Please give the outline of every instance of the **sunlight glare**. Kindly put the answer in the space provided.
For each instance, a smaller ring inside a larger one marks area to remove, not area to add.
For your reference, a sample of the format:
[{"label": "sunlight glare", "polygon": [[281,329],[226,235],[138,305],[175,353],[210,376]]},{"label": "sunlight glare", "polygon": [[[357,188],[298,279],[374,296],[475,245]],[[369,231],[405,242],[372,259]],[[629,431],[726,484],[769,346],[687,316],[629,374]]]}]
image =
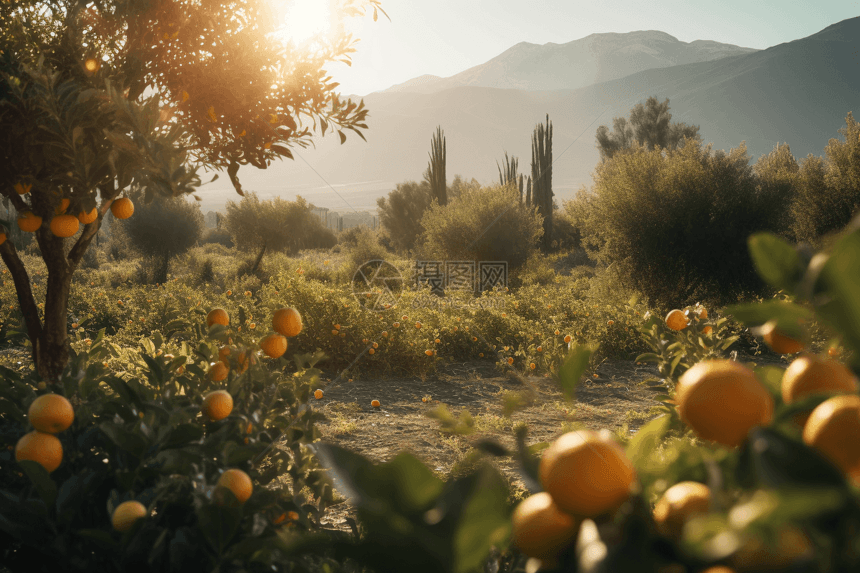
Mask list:
[{"label": "sunlight glare", "polygon": [[282,10],[283,15],[277,35],[286,40],[291,40],[297,44],[301,44],[319,33],[327,33],[331,28],[331,16],[328,0],[293,0],[287,3],[279,0],[279,3],[287,4]]}]

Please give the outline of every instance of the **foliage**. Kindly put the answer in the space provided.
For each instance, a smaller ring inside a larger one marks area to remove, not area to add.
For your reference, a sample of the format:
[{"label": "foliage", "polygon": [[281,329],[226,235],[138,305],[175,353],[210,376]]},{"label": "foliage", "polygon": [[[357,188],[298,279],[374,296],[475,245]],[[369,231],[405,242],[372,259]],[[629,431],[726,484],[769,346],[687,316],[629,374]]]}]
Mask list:
[{"label": "foliage", "polygon": [[552,127],[547,114],[546,127],[542,124],[536,125],[532,138],[532,154],[530,188],[530,204],[527,200],[527,206],[537,206],[537,212],[542,218],[543,232],[541,238],[543,252],[549,251],[553,237],[553,211],[554,207],[552,185]]},{"label": "foliage", "polygon": [[842,230],[860,205],[860,143],[860,126],[849,111],[845,126],[838,131],[846,138],[844,142],[832,138],[825,149],[825,158],[809,155],[801,164],[797,177],[797,195],[791,206],[792,229],[797,240],[809,242],[819,247],[826,247],[831,241],[828,237]]},{"label": "foliage", "polygon": [[[307,407],[309,396],[318,383],[314,363],[322,357],[296,355],[297,371],[291,376],[285,376],[286,359],[261,359],[267,367],[253,366],[239,374],[238,354],[257,352],[255,343],[236,331],[218,325],[207,332],[204,325],[175,318],[194,339],[182,343],[175,355],[163,352],[170,339],[158,334],[140,340],[139,350],[126,355],[127,362],[139,364],[136,376],[120,377],[106,369],[101,362],[117,350],[102,330],[91,344],[74,353],[57,389],[75,404],[75,424],[59,436],[63,445],[63,464],[50,475],[36,462],[14,462],[12,447],[28,431],[25,413],[29,402],[45,391],[37,389],[37,377],[19,375],[4,367],[0,381],[2,468],[0,472],[0,532],[3,564],[11,571],[47,570],[60,564],[72,571],[210,571],[216,568],[266,568],[277,571],[316,571],[322,560],[291,554],[285,532],[319,530],[319,515],[333,500],[331,486],[307,447],[319,436],[314,424],[322,417]],[[244,470],[254,480],[252,497],[243,504],[214,486],[220,474],[230,467]],[[111,513],[122,501],[135,499],[146,505],[149,514],[124,534],[111,529]],[[231,415],[214,422],[201,413],[202,396],[217,388],[227,389],[235,400]],[[212,383],[205,372],[224,344],[232,344],[230,376],[222,383]],[[318,503],[304,496],[307,487]],[[202,321],[206,313],[201,310],[196,319]]]},{"label": "foliage", "polygon": [[272,200],[260,201],[256,193],[248,193],[238,204],[232,200],[227,203],[225,220],[223,224],[238,249],[243,251],[263,248],[276,252],[295,253],[302,249],[313,248],[330,248],[337,242],[334,236],[311,211],[312,207],[300,196],[293,202],[276,197]]},{"label": "foliage", "polygon": [[580,194],[568,211],[583,231],[587,247],[594,251],[599,262],[616,265],[655,307],[668,310],[668,305],[706,299],[725,304],[765,289],[748,256],[745,241],[750,232],[777,230],[785,204],[779,187],[758,185],[743,144],[726,155],[722,150],[711,155],[711,147],[687,145],[663,155],[659,150],[649,151],[641,147],[599,164],[592,194]]},{"label": "foliage", "polygon": [[617,153],[635,149],[637,144],[651,151],[657,147],[668,150],[673,150],[684,144],[687,137],[702,143],[698,133],[699,127],[680,123],[670,124],[669,99],[660,104],[655,96],[651,96],[643,106],[640,102],[631,111],[629,122],[623,117],[613,119],[613,131],[610,133],[607,127],[602,125],[598,128],[596,136],[598,149],[600,153],[601,161],[612,159]]},{"label": "foliage", "polygon": [[212,229],[207,229],[203,234],[201,238],[201,243],[206,244],[218,244],[227,247],[233,247],[234,245],[230,234],[225,229],[217,228]]},{"label": "foliage", "polygon": [[[126,239],[131,250],[151,258],[154,266],[148,269],[150,283],[163,283],[167,281],[168,264],[171,258],[185,252],[199,241],[205,225],[203,215],[197,203],[190,203],[183,198],[164,199],[159,197],[152,199],[150,203],[135,201],[135,215],[128,219],[116,221],[114,238],[120,241]],[[141,198],[142,193],[132,195],[133,200]]]},{"label": "foliage", "polygon": [[534,251],[541,234],[540,219],[533,210],[521,205],[513,187],[491,186],[478,189],[469,189],[446,206],[432,205],[422,220],[423,233],[418,249],[423,260],[474,261],[485,261],[506,261],[510,272],[519,268]]},{"label": "foliage", "polygon": [[[413,248],[417,239],[421,232],[420,222],[425,212],[429,207],[433,197],[430,185],[426,180],[419,183],[413,181],[397,184],[396,189],[389,193],[388,198],[382,197],[377,200],[379,219],[382,226],[391,240],[393,246],[399,252],[407,252]],[[341,242],[345,241],[339,238]]]}]

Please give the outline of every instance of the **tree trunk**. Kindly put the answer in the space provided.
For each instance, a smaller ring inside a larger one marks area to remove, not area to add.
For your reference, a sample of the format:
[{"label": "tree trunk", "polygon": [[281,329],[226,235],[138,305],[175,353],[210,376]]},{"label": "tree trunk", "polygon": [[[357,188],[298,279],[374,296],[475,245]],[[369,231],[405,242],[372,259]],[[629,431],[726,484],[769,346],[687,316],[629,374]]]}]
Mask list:
[{"label": "tree trunk", "polygon": [[249,273],[252,275],[257,272],[268,244],[264,241],[263,246],[261,250],[254,263],[254,264]]},{"label": "tree trunk", "polygon": [[170,258],[169,253],[165,253],[159,257],[158,264],[153,279],[156,284],[166,284],[168,279],[167,278],[169,267],[169,260]]}]

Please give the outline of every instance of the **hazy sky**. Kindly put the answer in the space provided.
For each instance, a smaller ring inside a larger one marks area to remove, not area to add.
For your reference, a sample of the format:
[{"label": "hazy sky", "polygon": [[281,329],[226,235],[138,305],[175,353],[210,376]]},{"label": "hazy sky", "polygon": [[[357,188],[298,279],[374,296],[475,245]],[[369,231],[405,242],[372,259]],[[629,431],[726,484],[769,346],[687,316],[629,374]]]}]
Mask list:
[{"label": "hazy sky", "polygon": [[[653,30],[663,31],[683,41],[710,40],[761,49],[809,36],[836,22],[860,15],[860,0],[825,1],[749,0],[723,0],[716,2],[702,2],[698,0],[606,0],[585,2],[573,0],[382,0],[382,6],[391,18],[391,22],[381,15],[376,23],[370,15],[346,19],[346,27],[357,39],[352,68],[340,63],[330,64],[327,71],[341,86],[337,89],[344,95],[364,95],[424,74],[446,77],[487,61],[519,42],[563,44],[595,33]],[[326,2],[330,0],[290,0],[294,2]]]}]

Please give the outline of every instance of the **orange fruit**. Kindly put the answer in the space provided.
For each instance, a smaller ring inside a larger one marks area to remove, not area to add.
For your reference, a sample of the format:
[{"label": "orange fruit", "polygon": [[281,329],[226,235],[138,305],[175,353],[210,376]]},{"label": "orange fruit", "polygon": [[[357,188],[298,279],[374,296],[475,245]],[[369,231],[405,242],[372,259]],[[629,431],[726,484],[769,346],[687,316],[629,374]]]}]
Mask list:
[{"label": "orange fruit", "polygon": [[229,367],[225,362],[221,361],[217,361],[214,365],[211,366],[208,372],[211,380],[217,382],[222,381],[226,379],[229,372]]},{"label": "orange fruit", "polygon": [[572,338],[570,335],[566,335],[563,340],[564,340],[565,343],[569,343],[571,342]]},{"label": "orange fruit", "polygon": [[118,219],[126,219],[132,216],[134,210],[134,206],[130,198],[123,197],[113,201],[110,207],[112,214]]},{"label": "orange fruit", "polygon": [[593,517],[614,511],[628,498],[630,489],[635,479],[635,470],[621,447],[608,431],[595,432],[590,430],[568,432],[560,437],[543,453],[539,469],[540,479],[544,489],[561,509],[579,517]]},{"label": "orange fruit", "polygon": [[541,492],[528,497],[518,504],[512,515],[512,543],[525,555],[539,559],[554,559],[576,540],[581,521],[560,509],[554,502],[549,493]]},{"label": "orange fruit", "polygon": [[296,336],[302,331],[302,318],[298,311],[294,308],[283,308],[276,311],[273,316],[273,329],[280,334],[288,338]]},{"label": "orange fruit", "polygon": [[62,461],[63,455],[63,449],[60,440],[52,434],[35,430],[26,434],[20,438],[16,445],[15,452],[15,456],[16,460],[32,460],[42,465],[49,474],[58,468]]},{"label": "orange fruit", "polygon": [[653,516],[658,529],[665,536],[677,540],[682,536],[684,525],[694,515],[708,512],[711,504],[711,493],[709,488],[703,484],[691,481],[684,481],[676,484],[666,490],[654,508]]},{"label": "orange fruit", "polygon": [[65,213],[68,208],[70,201],[68,198],[63,198],[61,201],[61,205],[56,208],[55,209],[55,215],[61,215]]},{"label": "orange fruit", "polygon": [[702,332],[703,334],[708,335],[712,333],[713,329],[710,325],[703,327]]},{"label": "orange fruit", "polygon": [[94,222],[98,217],[98,211],[95,207],[88,213],[81,211],[77,216],[78,220],[83,224],[88,224]]},{"label": "orange fruit", "polygon": [[736,570],[726,566],[719,565],[717,566],[712,566],[700,572],[702,573],[737,573]]},{"label": "orange fruit", "polygon": [[689,323],[687,318],[682,311],[678,309],[674,309],[668,313],[665,320],[668,327],[673,330],[679,331],[687,327]]},{"label": "orange fruit", "polygon": [[241,373],[245,372],[250,364],[256,364],[257,362],[256,356],[254,353],[250,353],[250,361],[246,357],[246,353],[242,351],[237,357],[238,371]]},{"label": "orange fruit", "polygon": [[74,412],[71,403],[64,397],[58,394],[45,394],[35,399],[31,404],[28,410],[28,418],[34,429],[46,433],[55,434],[63,431],[70,427],[74,420]]},{"label": "orange fruit", "polygon": [[[828,349],[828,356],[832,357],[836,357],[841,355],[843,350],[839,347],[831,347],[829,348]],[[2,241],[0,241],[0,244],[2,244]]]},{"label": "orange fruit", "polygon": [[75,216],[68,214],[61,214],[56,216],[51,220],[50,227],[52,233],[57,237],[66,238],[70,237],[77,233],[80,227],[80,222]]},{"label": "orange fruit", "polygon": [[207,327],[210,327],[214,324],[220,324],[224,326],[228,326],[229,322],[229,317],[226,311],[220,308],[217,308],[210,311],[207,316]]},{"label": "orange fruit", "polygon": [[803,431],[803,442],[816,449],[844,472],[849,479],[860,485],[860,396],[852,394],[832,397],[822,403],[811,412]]},{"label": "orange fruit", "polygon": [[674,398],[680,417],[700,438],[734,447],[744,442],[750,429],[756,426],[766,426],[772,421],[774,405],[772,396],[759,381],[752,370],[732,360],[719,359],[701,361],[685,372],[679,380]]},{"label": "orange fruit", "polygon": [[133,500],[124,502],[116,507],[111,518],[112,525],[115,530],[121,532],[128,531],[138,519],[148,516],[148,509],[141,503]]},{"label": "orange fruit", "polygon": [[229,357],[231,353],[234,349],[226,345],[219,348],[219,358],[226,363],[226,361]]},{"label": "orange fruit", "polygon": [[264,353],[271,358],[279,358],[286,352],[288,345],[287,338],[279,334],[273,334],[266,337],[260,342],[260,346]]},{"label": "orange fruit", "polygon": [[206,395],[203,402],[203,409],[206,414],[211,420],[216,421],[226,418],[232,412],[233,406],[233,398],[226,390],[217,390]]},{"label": "orange fruit", "polygon": [[225,488],[229,490],[233,493],[240,503],[245,503],[251,496],[253,489],[253,485],[251,479],[244,471],[237,469],[227,469],[220,477],[217,483],[217,487]]},{"label": "orange fruit", "polygon": [[35,232],[42,226],[42,217],[36,215],[30,211],[26,211],[19,216],[17,220],[17,224],[22,231],[29,232]]},{"label": "orange fruit", "polygon": [[370,348],[368,351],[369,354],[371,355],[375,354],[375,350],[374,348]]},{"label": "orange fruit", "polygon": [[317,389],[316,391],[315,389],[314,395],[315,399],[319,400],[323,398],[323,392],[321,389]]},{"label": "orange fruit", "polygon": [[779,531],[776,546],[769,546],[760,537],[751,537],[731,558],[731,563],[739,573],[770,571],[788,571],[800,559],[813,553],[812,545],[808,536],[802,531],[794,527],[785,527]]},{"label": "orange fruit", "polygon": [[851,370],[840,363],[832,360],[825,359],[813,354],[804,354],[793,361],[785,371],[782,380],[782,397],[784,402],[788,404],[815,393],[856,393],[858,389],[858,380]]},{"label": "orange fruit", "polygon": [[380,407],[380,402],[377,400],[372,400],[371,405],[372,407],[376,408]]},{"label": "orange fruit", "polygon": [[708,312],[706,308],[702,306],[700,307],[699,308],[699,312],[698,317],[703,320],[707,319],[708,317]]},{"label": "orange fruit", "polygon": [[775,320],[771,320],[761,327],[761,333],[764,340],[771,348],[775,352],[779,354],[794,354],[803,350],[805,346],[800,342],[787,336],[777,329],[777,324]]}]

